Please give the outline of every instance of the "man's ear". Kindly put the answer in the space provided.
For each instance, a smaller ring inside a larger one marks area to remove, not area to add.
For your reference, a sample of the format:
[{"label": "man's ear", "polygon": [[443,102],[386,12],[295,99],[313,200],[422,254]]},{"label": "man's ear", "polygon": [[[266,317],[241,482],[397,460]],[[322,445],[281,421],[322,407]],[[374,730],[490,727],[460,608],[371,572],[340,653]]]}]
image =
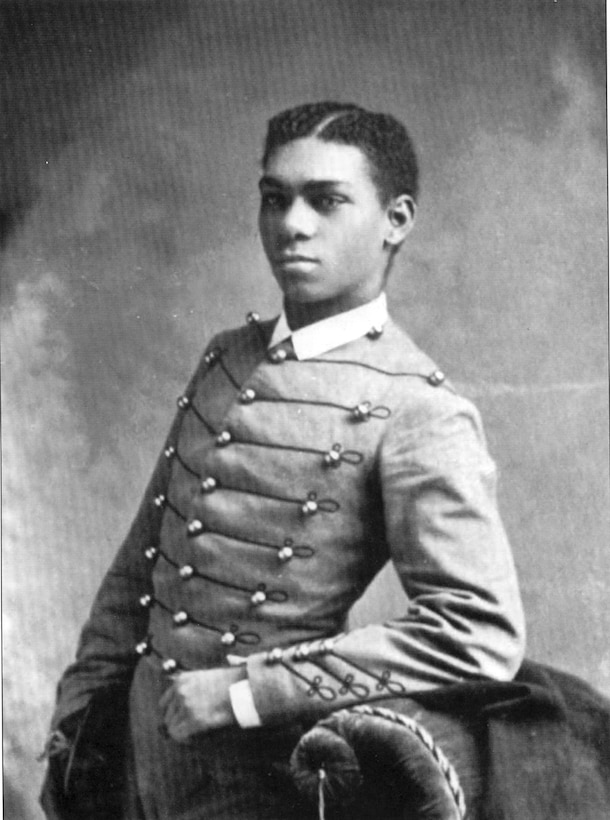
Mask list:
[{"label": "man's ear", "polygon": [[406,194],[402,194],[391,201],[387,209],[388,223],[385,240],[385,245],[397,250],[412,229],[414,225],[416,209],[416,205],[412,197]]}]

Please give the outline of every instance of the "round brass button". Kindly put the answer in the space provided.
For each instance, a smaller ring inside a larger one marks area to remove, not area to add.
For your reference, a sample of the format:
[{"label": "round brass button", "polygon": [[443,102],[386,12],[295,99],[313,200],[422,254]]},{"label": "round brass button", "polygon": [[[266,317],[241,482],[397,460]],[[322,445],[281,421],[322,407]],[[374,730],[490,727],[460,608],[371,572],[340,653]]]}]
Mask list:
[{"label": "round brass button", "polygon": [[440,370],[436,370],[427,377],[428,383],[432,386],[440,386],[445,380],[445,374]]},{"label": "round brass button", "polygon": [[272,363],[279,364],[283,363],[287,357],[287,352],[282,348],[272,351],[269,355],[269,359]]},{"label": "round brass button", "polygon": [[370,417],[371,407],[369,401],[360,403],[352,409],[352,415],[354,419],[361,421],[367,420]]},{"label": "round brass button", "polygon": [[202,492],[207,493],[211,493],[215,491],[217,487],[217,482],[215,478],[209,476],[204,479],[201,484],[201,488]]},{"label": "round brass button", "polygon": [[256,399],[256,395],[255,391],[251,388],[246,388],[240,393],[239,398],[241,403],[246,404],[250,404]]},{"label": "round brass button", "polygon": [[336,467],[340,465],[341,459],[341,453],[335,449],[330,449],[324,456],[324,460],[325,464],[332,467]]},{"label": "round brass button", "polygon": [[301,510],[304,515],[309,516],[314,515],[318,510],[318,506],[317,502],[311,499],[309,499],[301,506]]}]

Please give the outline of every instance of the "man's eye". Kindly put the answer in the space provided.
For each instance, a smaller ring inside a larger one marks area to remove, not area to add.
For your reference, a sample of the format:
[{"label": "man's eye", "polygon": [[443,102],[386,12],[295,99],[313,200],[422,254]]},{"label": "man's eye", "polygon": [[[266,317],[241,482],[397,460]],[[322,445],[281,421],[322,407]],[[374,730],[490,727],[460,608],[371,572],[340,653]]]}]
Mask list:
[{"label": "man's eye", "polygon": [[273,192],[268,192],[261,195],[261,203],[262,207],[272,209],[279,209],[285,205],[284,198],[281,194]]},{"label": "man's eye", "polygon": [[315,199],[314,206],[318,209],[324,211],[332,211],[339,207],[344,201],[342,197],[335,195],[321,195]]}]

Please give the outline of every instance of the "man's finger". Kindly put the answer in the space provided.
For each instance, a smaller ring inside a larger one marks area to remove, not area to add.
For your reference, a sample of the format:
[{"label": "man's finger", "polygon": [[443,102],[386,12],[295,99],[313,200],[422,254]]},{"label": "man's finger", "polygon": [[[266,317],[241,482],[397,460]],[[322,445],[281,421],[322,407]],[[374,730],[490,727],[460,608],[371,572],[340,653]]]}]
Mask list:
[{"label": "man's finger", "polygon": [[195,731],[188,721],[187,721],[176,716],[170,722],[166,724],[168,733],[172,740],[181,743],[187,742],[195,733]]},{"label": "man's finger", "polygon": [[185,719],[185,715],[183,705],[175,690],[171,687],[164,696],[164,703],[159,702],[163,722],[169,727],[169,726]]},{"label": "man's finger", "polygon": [[169,702],[171,702],[175,698],[176,694],[176,688],[174,682],[178,679],[172,676],[170,685],[159,699],[159,706],[162,711],[166,709]]}]

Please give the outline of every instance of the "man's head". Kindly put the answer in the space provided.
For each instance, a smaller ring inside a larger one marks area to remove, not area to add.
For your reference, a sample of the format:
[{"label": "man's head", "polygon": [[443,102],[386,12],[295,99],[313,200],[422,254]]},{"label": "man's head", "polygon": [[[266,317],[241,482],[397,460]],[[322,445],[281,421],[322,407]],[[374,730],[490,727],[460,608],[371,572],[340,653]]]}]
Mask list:
[{"label": "man's head", "polygon": [[365,303],[379,294],[383,287],[393,256],[412,227],[417,193],[417,167],[411,143],[404,127],[389,115],[371,113],[353,105],[319,103],[299,107],[279,114],[270,121],[264,151],[259,224],[263,245],[275,277],[283,292],[286,311],[295,324],[305,324]]},{"label": "man's head", "polygon": [[354,104],[326,101],[306,104],[280,112],[269,120],[261,165],[265,167],[272,153],[278,148],[296,139],[313,136],[323,141],[355,146],[363,152],[369,163],[371,176],[378,190],[381,203],[385,205],[392,198],[406,193],[416,203],[419,191],[417,160],[411,140],[405,128],[399,121],[389,114],[371,112]]}]

